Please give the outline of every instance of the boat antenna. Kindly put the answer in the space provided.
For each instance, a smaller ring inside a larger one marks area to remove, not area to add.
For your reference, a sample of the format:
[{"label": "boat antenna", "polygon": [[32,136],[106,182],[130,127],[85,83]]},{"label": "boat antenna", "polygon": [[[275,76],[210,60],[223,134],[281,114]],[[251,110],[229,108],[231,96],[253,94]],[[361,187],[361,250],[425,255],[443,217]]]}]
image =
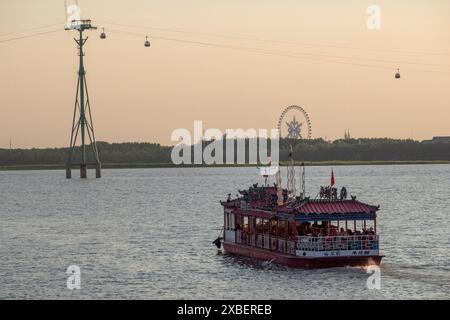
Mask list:
[{"label": "boat antenna", "polygon": [[289,162],[289,164],[287,170],[287,187],[289,195],[292,198],[296,196],[296,187],[295,174],[295,170],[293,156],[293,150],[292,145],[290,145]]}]

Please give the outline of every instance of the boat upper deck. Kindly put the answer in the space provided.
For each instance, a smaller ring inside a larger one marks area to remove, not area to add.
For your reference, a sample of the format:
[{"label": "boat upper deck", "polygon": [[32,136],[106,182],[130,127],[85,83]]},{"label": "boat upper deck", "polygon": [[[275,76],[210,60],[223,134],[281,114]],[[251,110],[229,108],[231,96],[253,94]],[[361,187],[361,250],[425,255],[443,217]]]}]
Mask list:
[{"label": "boat upper deck", "polygon": [[361,202],[356,200],[356,196],[351,199],[319,199],[301,198],[299,197],[288,199],[287,194],[287,190],[283,189],[283,204],[278,206],[277,186],[265,186],[259,187],[255,184],[247,190],[238,192],[242,195],[232,200],[229,194],[228,200],[221,203],[224,207],[245,215],[266,218],[276,217],[294,219],[299,221],[330,220],[369,220],[374,219],[379,207]]}]

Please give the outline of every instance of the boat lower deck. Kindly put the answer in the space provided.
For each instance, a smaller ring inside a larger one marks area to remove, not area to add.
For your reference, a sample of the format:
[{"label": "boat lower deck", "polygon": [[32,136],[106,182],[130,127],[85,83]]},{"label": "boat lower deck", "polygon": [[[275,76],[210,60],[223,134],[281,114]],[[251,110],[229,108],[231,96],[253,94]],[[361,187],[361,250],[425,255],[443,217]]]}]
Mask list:
[{"label": "boat lower deck", "polygon": [[307,268],[325,268],[332,267],[355,266],[380,265],[383,256],[375,254],[351,256],[310,257],[306,256],[305,257],[288,254],[284,254],[277,251],[273,251],[243,244],[239,244],[234,242],[224,241],[223,244],[224,248],[227,253],[239,255],[261,260],[273,260],[274,262],[292,267]]}]

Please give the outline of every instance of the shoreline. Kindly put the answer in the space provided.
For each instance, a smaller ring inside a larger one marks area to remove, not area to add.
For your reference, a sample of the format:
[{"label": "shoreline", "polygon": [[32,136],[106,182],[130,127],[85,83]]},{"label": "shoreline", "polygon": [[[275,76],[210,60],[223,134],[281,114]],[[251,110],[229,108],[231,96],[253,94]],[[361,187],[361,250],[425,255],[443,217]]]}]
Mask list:
[{"label": "shoreline", "polygon": [[[177,165],[170,163],[102,163],[102,169],[127,169],[160,168],[202,168],[235,167],[256,167],[261,166],[256,164],[226,164],[204,165],[197,165],[193,164],[189,165]],[[415,160],[407,161],[409,160],[401,161],[397,160],[385,161],[348,161],[335,160],[331,161],[305,161],[305,166],[329,166],[370,165],[395,165],[442,164],[450,164],[450,160]],[[65,164],[53,164],[47,165],[37,164],[35,165],[6,165],[0,166],[0,171],[17,171],[40,170],[61,170],[65,169]],[[294,166],[299,166],[302,162],[296,161]],[[281,166],[286,166],[288,162],[280,162]]]}]

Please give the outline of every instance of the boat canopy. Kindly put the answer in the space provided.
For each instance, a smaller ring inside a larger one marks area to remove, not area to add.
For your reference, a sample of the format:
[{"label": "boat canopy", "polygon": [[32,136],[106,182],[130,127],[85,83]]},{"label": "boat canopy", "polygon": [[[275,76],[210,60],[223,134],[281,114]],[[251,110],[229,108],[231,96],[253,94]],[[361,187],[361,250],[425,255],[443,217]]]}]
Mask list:
[{"label": "boat canopy", "polygon": [[358,201],[354,199],[350,200],[339,200],[335,201],[325,200],[316,200],[304,199],[289,204],[279,209],[279,216],[286,218],[294,219],[298,221],[313,221],[332,220],[336,221],[349,220],[371,220],[376,218],[376,213],[379,209],[379,206],[369,205]]},{"label": "boat canopy", "polygon": [[297,214],[294,216],[291,214],[286,213],[277,215],[278,218],[284,218],[292,221],[293,220],[306,222],[307,221],[341,221],[352,220],[350,221],[357,220],[355,221],[364,220],[375,220],[376,216],[375,212],[365,214],[356,213],[338,214],[306,214],[308,215]]}]

